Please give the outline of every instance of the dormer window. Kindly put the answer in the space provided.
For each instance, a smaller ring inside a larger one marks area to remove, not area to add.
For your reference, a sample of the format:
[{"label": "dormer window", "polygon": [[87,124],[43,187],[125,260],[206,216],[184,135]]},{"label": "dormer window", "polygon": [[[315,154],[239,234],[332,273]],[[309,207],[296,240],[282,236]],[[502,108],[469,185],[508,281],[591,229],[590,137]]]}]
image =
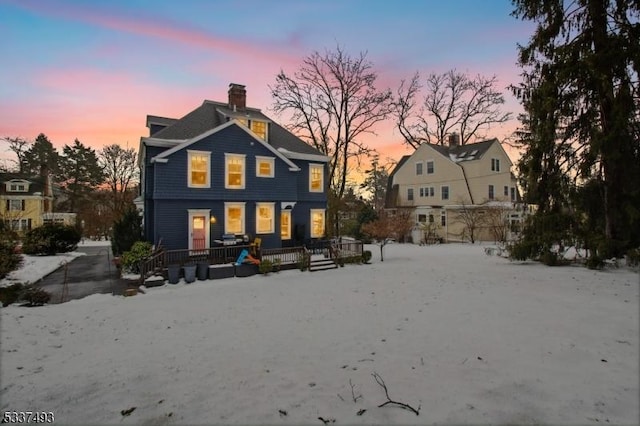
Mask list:
[{"label": "dormer window", "polygon": [[252,120],[251,121],[251,127],[250,127],[253,132],[263,140],[266,141],[267,139],[267,123],[262,121]]},{"label": "dormer window", "polygon": [[29,183],[25,181],[20,180],[16,181],[15,180],[13,181],[7,182],[6,187],[6,191],[9,192],[28,192],[29,187]]}]

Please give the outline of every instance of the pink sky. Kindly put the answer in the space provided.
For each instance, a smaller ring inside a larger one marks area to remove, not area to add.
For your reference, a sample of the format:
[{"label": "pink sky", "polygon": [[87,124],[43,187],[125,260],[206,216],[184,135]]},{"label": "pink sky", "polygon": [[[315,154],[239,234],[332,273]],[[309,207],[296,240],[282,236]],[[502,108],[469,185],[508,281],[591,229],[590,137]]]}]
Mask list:
[{"label": "pink sky", "polygon": [[[170,3],[156,2],[152,13],[143,0],[137,8],[121,1],[98,6],[60,1],[45,2],[0,0],[0,13],[6,18],[2,25],[8,43],[0,45],[0,53],[6,59],[4,69],[8,77],[0,80],[0,137],[21,137],[33,140],[42,131],[59,149],[76,139],[96,149],[112,143],[137,147],[140,137],[148,134],[145,124],[146,114],[179,118],[200,105],[204,99],[226,100],[228,83],[233,82],[247,85],[248,105],[260,108],[273,118],[280,121],[268,108],[272,105],[268,85],[275,83],[275,75],[282,69],[289,73],[296,70],[301,60],[315,50],[333,49],[339,42],[352,56],[366,50],[378,74],[380,86],[395,90],[402,78],[408,78],[417,70],[424,74],[455,68],[470,74],[498,75],[501,88],[518,81],[519,71],[515,65],[516,41],[526,40],[526,28],[508,16],[509,8],[502,4],[486,17],[497,21],[481,33],[469,34],[463,24],[464,19],[473,19],[472,13],[488,12],[467,10],[469,16],[452,15],[461,22],[456,32],[445,26],[438,30],[436,24],[422,22],[415,14],[377,6],[364,11],[371,21],[343,21],[345,10],[356,5],[330,2],[323,8],[314,2],[278,4],[270,14],[251,14],[237,6],[217,4],[215,8],[189,1],[179,10]],[[380,151],[382,157],[398,158],[408,151],[390,119],[376,128],[378,136],[366,136],[366,143]],[[502,138],[510,133],[518,124],[514,121],[494,129],[487,136]],[[517,114],[521,109],[509,93],[505,109]],[[404,45],[397,42],[398,31],[405,31]],[[440,25],[452,11],[442,8]],[[407,39],[419,39],[420,43],[407,43]],[[475,3],[463,2],[468,10]],[[432,4],[428,16],[437,10]],[[211,21],[202,17],[211,12]],[[333,11],[339,18],[329,19]]]}]

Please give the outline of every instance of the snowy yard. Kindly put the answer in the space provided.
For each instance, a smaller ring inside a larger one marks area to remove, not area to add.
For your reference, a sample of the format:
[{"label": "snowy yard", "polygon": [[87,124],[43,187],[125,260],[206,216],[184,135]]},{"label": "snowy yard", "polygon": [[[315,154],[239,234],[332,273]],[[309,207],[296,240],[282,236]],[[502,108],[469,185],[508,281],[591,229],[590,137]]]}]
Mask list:
[{"label": "snowy yard", "polygon": [[[394,244],[385,247],[385,262],[380,263],[378,247],[372,247],[373,265],[349,265],[339,269],[313,273],[292,270],[276,274],[150,288],[146,294],[128,298],[103,295],[39,308],[9,307],[0,309],[1,328],[0,403],[2,411],[52,411],[57,423],[103,424],[333,424],[480,424],[639,424],[639,274],[625,269],[593,271],[580,267],[548,267],[533,263],[524,264],[485,254],[481,246],[451,244],[424,247]],[[419,409],[419,416],[394,405],[377,407],[388,399],[372,374],[382,377],[392,399]]]}]

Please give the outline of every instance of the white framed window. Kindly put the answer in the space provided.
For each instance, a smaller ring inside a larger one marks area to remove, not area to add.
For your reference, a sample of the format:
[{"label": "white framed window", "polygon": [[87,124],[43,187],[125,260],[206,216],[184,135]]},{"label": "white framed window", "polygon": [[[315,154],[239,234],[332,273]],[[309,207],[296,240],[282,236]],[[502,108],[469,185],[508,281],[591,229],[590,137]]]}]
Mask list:
[{"label": "white framed window", "polygon": [[275,232],[274,220],[275,214],[275,209],[274,207],[275,203],[271,202],[266,203],[262,202],[260,203],[256,203],[256,234],[270,234]]},{"label": "white framed window", "polygon": [[245,189],[245,155],[241,154],[235,154],[225,153],[225,189]]},{"label": "white framed window", "polygon": [[500,171],[500,159],[494,158],[492,158],[491,161],[491,171],[501,172]]},{"label": "white framed window", "polygon": [[195,188],[210,188],[210,160],[211,152],[188,150],[188,187]]},{"label": "white framed window", "polygon": [[427,219],[427,215],[425,214],[418,214],[417,217],[417,223],[426,223]]},{"label": "white framed window", "polygon": [[488,199],[490,200],[494,200],[495,195],[494,190],[494,185],[489,185],[488,188]]},{"label": "white framed window", "polygon": [[281,210],[280,219],[280,230],[282,240],[287,240],[291,239],[291,210]]},{"label": "white framed window", "polygon": [[427,174],[434,174],[435,171],[434,166],[434,162],[433,160],[429,160],[425,163],[427,164]]},{"label": "white framed window", "polygon": [[310,209],[311,234],[310,232],[311,238],[320,238],[324,236],[325,232],[325,209]]},{"label": "white framed window", "polygon": [[441,213],[441,226],[446,226],[446,211],[442,210]]},{"label": "white framed window", "polygon": [[251,130],[258,136],[263,140],[267,141],[267,123],[262,121],[251,120]]},{"label": "white framed window", "polygon": [[261,177],[274,178],[275,162],[275,158],[273,157],[256,156],[256,176]]},{"label": "white framed window", "polygon": [[434,187],[429,187],[429,195],[430,197],[434,197],[435,195],[435,191]]},{"label": "white framed window", "polygon": [[237,203],[229,202],[225,202],[225,234],[245,234],[245,202]]},{"label": "white framed window", "polygon": [[407,191],[407,200],[409,201],[413,201],[414,199],[414,193],[413,188],[408,188]]},{"label": "white framed window", "polygon": [[509,195],[509,188],[508,186],[504,186],[504,190],[503,195],[506,197],[510,196]]},{"label": "white framed window", "polygon": [[324,164],[315,164],[313,163],[309,165],[309,192],[324,192]]},{"label": "white framed window", "polygon": [[6,202],[6,210],[9,211],[24,211],[25,209],[25,200],[17,199],[7,199]]},{"label": "white framed window", "polygon": [[511,201],[515,202],[516,200],[516,194],[515,187],[511,187],[510,189]]},{"label": "white framed window", "polygon": [[423,173],[423,163],[421,162],[416,162],[416,175],[422,175]]}]

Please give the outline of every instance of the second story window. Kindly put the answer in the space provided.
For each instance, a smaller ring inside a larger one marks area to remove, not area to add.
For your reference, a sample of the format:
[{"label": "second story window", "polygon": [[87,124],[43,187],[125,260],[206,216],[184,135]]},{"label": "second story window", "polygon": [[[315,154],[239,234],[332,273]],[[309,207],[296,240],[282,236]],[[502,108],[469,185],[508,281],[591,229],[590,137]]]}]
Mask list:
[{"label": "second story window", "polygon": [[230,189],[245,189],[245,156],[238,154],[225,154],[225,188]]},{"label": "second story window", "polygon": [[10,199],[6,200],[6,210],[9,211],[24,211],[25,209],[25,200],[15,199]]},{"label": "second story window", "polygon": [[256,156],[256,177],[274,177],[274,171],[275,159],[272,157],[268,157]]},{"label": "second story window", "polygon": [[500,159],[492,158],[491,161],[491,171],[501,172],[500,171]]},{"label": "second story window", "polygon": [[428,161],[427,162],[427,174],[433,174],[434,172],[434,161],[432,160]]},{"label": "second story window", "polygon": [[188,187],[201,188],[206,188],[210,187],[210,152],[188,150]]},{"label": "second story window", "polygon": [[448,200],[449,198],[449,186],[442,186],[441,189],[441,199],[444,200]]},{"label": "second story window", "polygon": [[309,164],[309,192],[323,192],[324,188],[324,184],[323,180],[324,174],[324,164]]},{"label": "second story window", "polygon": [[423,173],[423,163],[421,162],[417,162],[416,165],[416,175],[422,175]]},{"label": "second story window", "polygon": [[407,200],[409,201],[413,201],[414,197],[414,195],[413,188],[408,188],[407,191]]}]

